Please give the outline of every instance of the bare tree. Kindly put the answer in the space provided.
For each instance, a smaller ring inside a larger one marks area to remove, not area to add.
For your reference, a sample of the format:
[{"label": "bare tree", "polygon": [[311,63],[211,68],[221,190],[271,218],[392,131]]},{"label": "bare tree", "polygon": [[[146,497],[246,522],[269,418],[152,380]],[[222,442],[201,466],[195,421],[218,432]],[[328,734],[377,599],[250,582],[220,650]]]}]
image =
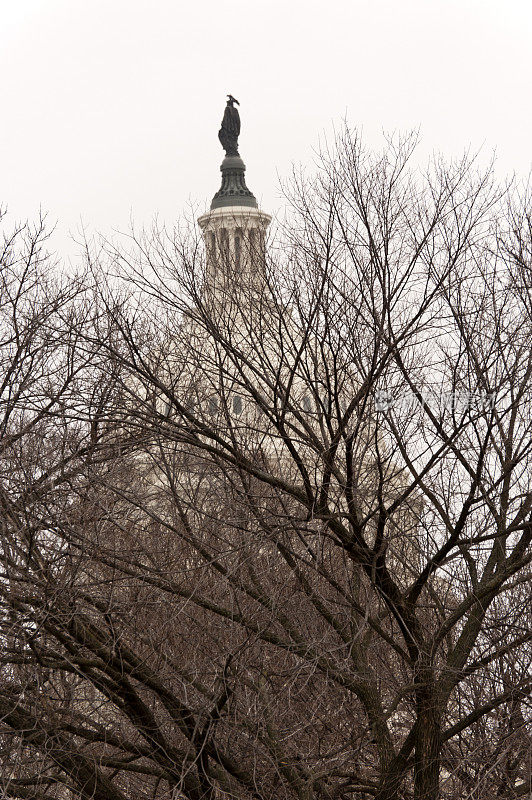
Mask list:
[{"label": "bare tree", "polygon": [[[62,414],[63,436],[75,438],[76,476],[51,487],[44,506],[30,497],[23,506],[29,521],[39,519],[38,553],[17,570],[6,559],[6,643],[6,669],[2,700],[7,796],[127,798],[332,798],[508,800],[530,794],[530,617],[529,568],[531,552],[531,211],[528,193],[500,186],[468,160],[448,165],[436,160],[423,175],[412,168],[413,140],[390,142],[382,154],[371,155],[346,131],[312,178],[296,174],[288,190],[293,212],[263,257],[260,242],[248,276],[226,248],[218,252],[216,287],[210,286],[202,243],[191,230],[134,237],[129,249],[90,258],[96,286],[88,315],[71,319],[85,376],[77,415]],[[16,536],[28,530],[17,517]]]},{"label": "bare tree", "polygon": [[[0,731],[2,764],[1,777],[3,796],[31,797],[56,796],[54,788],[68,776],[84,774],[84,768],[57,722],[73,690],[72,665],[56,653],[45,628],[54,608],[68,608],[73,604],[72,581],[84,571],[78,550],[74,555],[57,527],[71,515],[78,488],[84,484],[96,452],[96,422],[105,391],[99,391],[99,376],[89,368],[97,351],[87,351],[78,336],[78,315],[85,319],[87,311],[82,295],[86,287],[80,276],[61,275],[47,249],[49,235],[42,217],[36,225],[22,224],[9,229],[3,212],[1,221],[6,224],[0,254],[0,450],[2,529],[0,596],[2,649],[0,679]],[[59,658],[60,670],[52,669]]]}]

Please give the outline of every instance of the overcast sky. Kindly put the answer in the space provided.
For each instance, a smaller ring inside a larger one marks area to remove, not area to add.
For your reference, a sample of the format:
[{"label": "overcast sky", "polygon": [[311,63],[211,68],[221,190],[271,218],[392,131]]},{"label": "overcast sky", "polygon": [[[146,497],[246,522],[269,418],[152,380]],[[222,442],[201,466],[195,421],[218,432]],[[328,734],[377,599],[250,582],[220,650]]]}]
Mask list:
[{"label": "overcast sky", "polygon": [[276,212],[281,206],[277,177],[288,174],[292,161],[309,163],[320,136],[331,133],[346,115],[376,145],[381,131],[420,128],[425,152],[440,151],[450,156],[469,148],[497,151],[499,172],[528,174],[532,165],[531,57],[532,3],[528,0],[269,0],[201,0],[89,0],[0,0],[2,27],[0,41],[1,106],[0,199],[16,218],[32,217],[41,206],[58,225],[57,246],[70,257],[76,249],[67,238],[84,224],[90,232],[127,228],[131,214],[138,224],[149,223],[154,214],[171,223],[192,199],[203,211],[219,185],[219,166],[223,153],[217,137],[227,92],[239,98],[242,123],[240,151],[246,163],[248,184],[265,210]]}]

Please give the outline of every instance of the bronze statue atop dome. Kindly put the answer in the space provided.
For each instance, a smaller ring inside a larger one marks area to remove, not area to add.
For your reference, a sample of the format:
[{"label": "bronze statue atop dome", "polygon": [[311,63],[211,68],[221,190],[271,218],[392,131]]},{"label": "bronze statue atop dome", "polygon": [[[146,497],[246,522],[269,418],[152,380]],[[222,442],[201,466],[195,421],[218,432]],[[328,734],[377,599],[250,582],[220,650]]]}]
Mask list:
[{"label": "bronze statue atop dome", "polygon": [[238,138],[240,131],[240,119],[238,110],[235,105],[239,105],[238,101],[229,93],[221,126],[218,135],[220,141],[225,151],[225,157],[220,167],[222,174],[222,184],[220,189],[215,195],[211,204],[211,210],[227,207],[240,206],[251,208],[257,208],[257,202],[254,196],[245,184],[245,165],[238,152]]},{"label": "bronze statue atop dome", "polygon": [[240,119],[238,110],[234,104],[240,105],[238,101],[229,93],[220,130],[218,136],[227,156],[239,156],[238,149],[238,138],[240,131]]}]

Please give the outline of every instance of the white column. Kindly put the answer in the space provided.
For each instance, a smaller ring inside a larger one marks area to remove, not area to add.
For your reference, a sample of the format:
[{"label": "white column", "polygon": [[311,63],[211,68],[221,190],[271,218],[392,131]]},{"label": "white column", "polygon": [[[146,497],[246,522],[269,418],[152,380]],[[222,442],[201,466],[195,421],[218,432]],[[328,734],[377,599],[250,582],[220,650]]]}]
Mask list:
[{"label": "white column", "polygon": [[206,287],[215,291],[223,287],[224,291],[231,287],[246,287],[259,289],[264,285],[265,275],[265,245],[266,231],[271,221],[271,216],[255,208],[240,206],[229,206],[214,209],[201,216],[198,221],[205,240],[207,261],[206,266]]}]

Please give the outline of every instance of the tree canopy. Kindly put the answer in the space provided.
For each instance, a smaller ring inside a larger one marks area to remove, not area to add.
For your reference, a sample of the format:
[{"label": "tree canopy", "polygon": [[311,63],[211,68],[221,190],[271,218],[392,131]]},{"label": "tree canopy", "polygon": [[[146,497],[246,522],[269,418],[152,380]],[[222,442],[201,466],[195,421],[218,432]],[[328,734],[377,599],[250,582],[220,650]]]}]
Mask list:
[{"label": "tree canopy", "polygon": [[225,293],[214,300],[205,282],[205,249],[199,232],[190,226],[133,234],[121,244],[87,248],[85,268],[74,278],[61,277],[45,249],[43,224],[5,233],[0,296],[2,552],[1,559],[0,779],[5,798],[94,798],[98,800],[252,800],[439,800],[510,800],[530,794],[531,541],[532,210],[528,188],[500,184],[469,157],[451,164],[435,158],[424,172],[415,166],[413,137],[391,139],[381,153],[370,152],[347,128],[321,156],[314,175],[296,171],[285,188],[290,211],[256,262],[257,283],[239,287],[239,266],[227,258]]}]

